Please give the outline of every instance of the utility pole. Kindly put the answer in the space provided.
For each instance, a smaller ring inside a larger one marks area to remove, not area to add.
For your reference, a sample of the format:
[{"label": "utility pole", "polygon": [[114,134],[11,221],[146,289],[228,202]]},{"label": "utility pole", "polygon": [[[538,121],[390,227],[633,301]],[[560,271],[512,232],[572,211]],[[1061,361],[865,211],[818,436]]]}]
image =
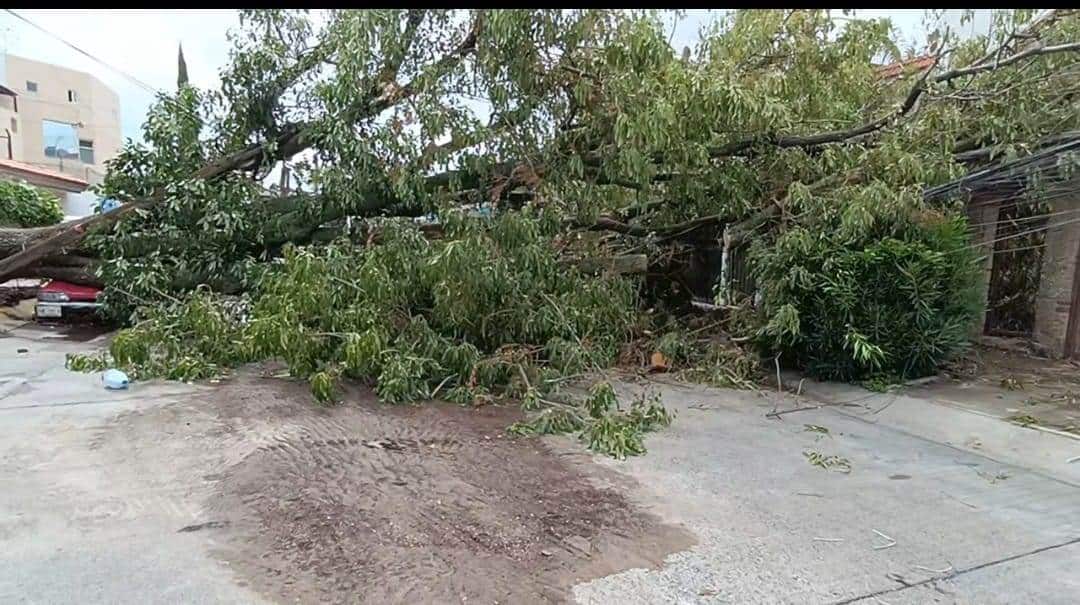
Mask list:
[{"label": "utility pole", "polygon": [[290,178],[290,173],[289,168],[287,163],[283,162],[282,165],[280,184],[281,193],[283,196],[289,194]]},{"label": "utility pole", "polygon": [[188,84],[189,80],[186,63],[182,49],[182,43],[178,47],[178,75],[177,82],[178,90]]}]

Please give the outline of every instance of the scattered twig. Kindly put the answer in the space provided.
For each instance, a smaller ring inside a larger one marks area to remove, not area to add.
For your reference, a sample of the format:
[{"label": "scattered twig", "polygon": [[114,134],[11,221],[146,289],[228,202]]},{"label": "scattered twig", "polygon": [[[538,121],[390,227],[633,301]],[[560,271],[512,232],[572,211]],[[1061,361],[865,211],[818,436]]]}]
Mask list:
[{"label": "scattered twig", "polygon": [[362,289],[359,285],[352,281],[347,280],[331,275],[330,279],[343,285],[348,286],[356,290],[361,291]]},{"label": "scattered twig", "polygon": [[524,368],[522,364],[518,363],[516,365],[520,375],[526,387],[526,389],[531,390],[532,386],[528,378]]},{"label": "scattered twig", "polygon": [[897,396],[895,394],[890,401],[881,407],[871,412],[875,415],[883,411],[892,405],[897,400]]},{"label": "scattered twig", "polygon": [[1066,460],[1066,463],[1069,464],[1079,461],[1080,461],[1080,456],[1076,456]]},{"label": "scattered twig", "polygon": [[112,286],[112,289],[118,292],[127,296],[132,299],[145,305],[149,305],[150,303],[144,299],[131,293],[116,286]]},{"label": "scattered twig", "polygon": [[991,484],[995,484],[1000,481],[1010,478],[1010,475],[1006,472],[1000,471],[993,475],[989,473],[984,471],[976,470],[977,475],[987,480]]},{"label": "scattered twig", "polygon": [[717,327],[723,324],[723,321],[718,321],[713,323],[703,326],[687,332],[687,336],[692,336],[704,331]]},{"label": "scattered twig", "polygon": [[780,368],[779,363],[779,353],[774,359],[776,369],[777,385],[778,392],[781,396],[783,393],[783,384],[781,378]]},{"label": "scattered twig", "polygon": [[819,493],[805,492],[797,492],[796,495],[803,496],[813,497],[824,498],[824,495]]},{"label": "scattered twig", "polygon": [[874,533],[888,541],[888,543],[883,545],[879,545],[873,546],[873,550],[881,550],[889,548],[895,546],[897,543],[897,541],[889,536],[873,528]]},{"label": "scattered twig", "polygon": [[794,408],[789,410],[777,411],[775,410],[766,414],[766,417],[778,417],[786,414],[803,411],[820,409],[822,408],[839,406],[850,407],[863,407],[849,402],[840,402],[836,403],[828,403],[812,406]]},{"label": "scattered twig", "polygon": [[828,542],[842,542],[845,540],[842,538],[833,538],[817,537],[813,537],[811,541]]},{"label": "scattered twig", "polygon": [[974,509],[978,508],[977,506],[969,503],[943,491],[942,494],[967,506]]},{"label": "scattered twig", "polygon": [[800,411],[818,409],[825,407],[828,404],[822,405],[795,408],[790,410],[778,411],[776,410],[775,405],[773,411],[766,414],[766,417],[779,417],[786,414]]},{"label": "scattered twig", "polygon": [[446,383],[452,378],[454,378],[454,375],[450,375],[443,379],[432,392],[430,396],[431,399],[434,399],[438,394]]},{"label": "scattered twig", "polygon": [[151,284],[147,284],[149,288],[162,297],[167,298],[175,303],[180,304],[182,301],[179,299],[162,291]]},{"label": "scattered twig", "polygon": [[956,568],[950,563],[946,568],[938,570],[919,565],[914,565],[913,568],[919,570],[934,574],[946,574],[951,573]]},{"label": "scattered twig", "polygon": [[891,572],[886,574],[887,578],[896,582],[906,587],[910,587],[914,585],[902,576],[902,575],[895,572]]},{"label": "scattered twig", "polygon": [[771,417],[778,418],[780,414],[777,414],[779,404],[782,398],[782,383],[780,373],[779,362],[778,364],[779,354],[774,360],[776,364],[776,372],[778,396],[774,402],[773,410],[765,417]]},{"label": "scattered twig", "polygon": [[580,347],[584,348],[584,345],[576,330],[573,329],[573,324],[570,323],[562,309],[554,299],[553,297],[545,293],[543,296],[556,312],[561,320],[569,330]]}]

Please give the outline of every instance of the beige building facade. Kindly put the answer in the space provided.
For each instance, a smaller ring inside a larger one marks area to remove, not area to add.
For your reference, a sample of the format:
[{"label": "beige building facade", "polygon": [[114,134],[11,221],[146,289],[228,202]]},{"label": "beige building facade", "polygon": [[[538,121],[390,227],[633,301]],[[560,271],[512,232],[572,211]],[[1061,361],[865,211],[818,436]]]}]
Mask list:
[{"label": "beige building facade", "polygon": [[105,173],[104,162],[118,152],[122,144],[119,96],[91,74],[8,54],[0,54],[0,155],[0,159],[7,159],[73,176],[93,184],[101,181]]}]

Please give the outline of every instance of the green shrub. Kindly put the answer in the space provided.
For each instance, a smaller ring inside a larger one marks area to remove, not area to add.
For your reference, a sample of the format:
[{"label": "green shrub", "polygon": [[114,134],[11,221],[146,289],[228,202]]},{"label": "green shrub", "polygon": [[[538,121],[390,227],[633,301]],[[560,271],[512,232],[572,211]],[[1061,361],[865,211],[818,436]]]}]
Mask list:
[{"label": "green shrub", "polygon": [[[280,358],[287,363],[292,375],[309,379],[318,399],[332,400],[339,377],[368,381],[382,400],[393,403],[414,402],[452,391],[457,399],[509,385],[518,365],[552,367],[563,376],[613,364],[620,346],[630,335],[637,299],[634,283],[622,277],[592,277],[560,262],[540,219],[510,214],[494,219],[465,218],[452,213],[444,217],[445,238],[428,241],[414,225],[388,221],[378,244],[363,248],[345,240],[310,248],[287,247],[282,260],[265,273],[251,297],[250,316],[236,322],[222,307],[222,298],[204,289],[185,296],[182,302],[151,305],[132,327],[117,334],[111,353],[121,367],[140,377],[176,377],[195,380],[250,360]],[[177,372],[175,364],[187,358],[195,364]]]},{"label": "green shrub", "polygon": [[641,434],[669,424],[672,418],[657,399],[641,400],[623,410],[610,384],[597,384],[586,398],[556,397],[557,381],[614,364],[619,346],[631,338],[638,300],[634,283],[625,277],[588,275],[562,263],[539,219],[508,214],[492,220],[446,217],[444,238],[428,241],[414,225],[386,223],[380,242],[363,248],[343,239],[327,246],[285,248],[282,260],[265,273],[250,297],[235,301],[202,287],[180,299],[140,308],[133,325],[115,335],[108,355],[71,355],[67,367],[88,372],[112,365],[126,370],[133,379],[204,380],[245,362],[274,358],[284,360],[293,376],[307,379],[316,402],[329,405],[339,400],[341,379],[366,381],[384,403],[402,404],[440,397],[466,405],[490,396],[521,400],[530,417],[512,427],[514,433],[532,435],[578,431],[593,450],[619,457],[644,453]]},{"label": "green shrub", "polygon": [[794,229],[780,236],[771,248],[760,244],[754,251],[755,271],[762,288],[765,321],[758,335],[760,342],[814,376],[827,379],[856,380],[877,377],[909,378],[932,374],[939,365],[963,348],[980,308],[976,287],[978,275],[964,220],[922,211],[892,220],[886,227],[869,230],[862,236],[841,235],[842,231]]},{"label": "green shrub", "polygon": [[0,226],[11,227],[35,227],[52,225],[61,222],[64,216],[58,199],[55,195],[22,182],[0,181]]}]

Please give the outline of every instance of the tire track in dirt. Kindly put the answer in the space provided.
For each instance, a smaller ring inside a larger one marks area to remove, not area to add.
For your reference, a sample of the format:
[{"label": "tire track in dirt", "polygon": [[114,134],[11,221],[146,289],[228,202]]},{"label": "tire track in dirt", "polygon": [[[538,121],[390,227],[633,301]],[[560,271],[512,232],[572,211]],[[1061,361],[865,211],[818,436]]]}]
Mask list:
[{"label": "tire track in dirt", "polygon": [[205,517],[222,523],[207,534],[217,556],[225,560],[247,585],[259,587],[270,598],[293,602],[447,603],[465,601],[487,603],[557,602],[566,600],[573,583],[635,567],[658,565],[666,554],[690,546],[691,535],[633,507],[616,489],[599,487],[592,474],[608,472],[590,464],[586,469],[552,452],[538,439],[510,439],[504,429],[518,417],[518,411],[508,407],[467,408],[443,404],[395,407],[377,404],[368,390],[357,388],[347,393],[347,404],[329,409],[313,406],[305,385],[240,375],[194,405],[218,414],[228,467],[217,470]]}]

